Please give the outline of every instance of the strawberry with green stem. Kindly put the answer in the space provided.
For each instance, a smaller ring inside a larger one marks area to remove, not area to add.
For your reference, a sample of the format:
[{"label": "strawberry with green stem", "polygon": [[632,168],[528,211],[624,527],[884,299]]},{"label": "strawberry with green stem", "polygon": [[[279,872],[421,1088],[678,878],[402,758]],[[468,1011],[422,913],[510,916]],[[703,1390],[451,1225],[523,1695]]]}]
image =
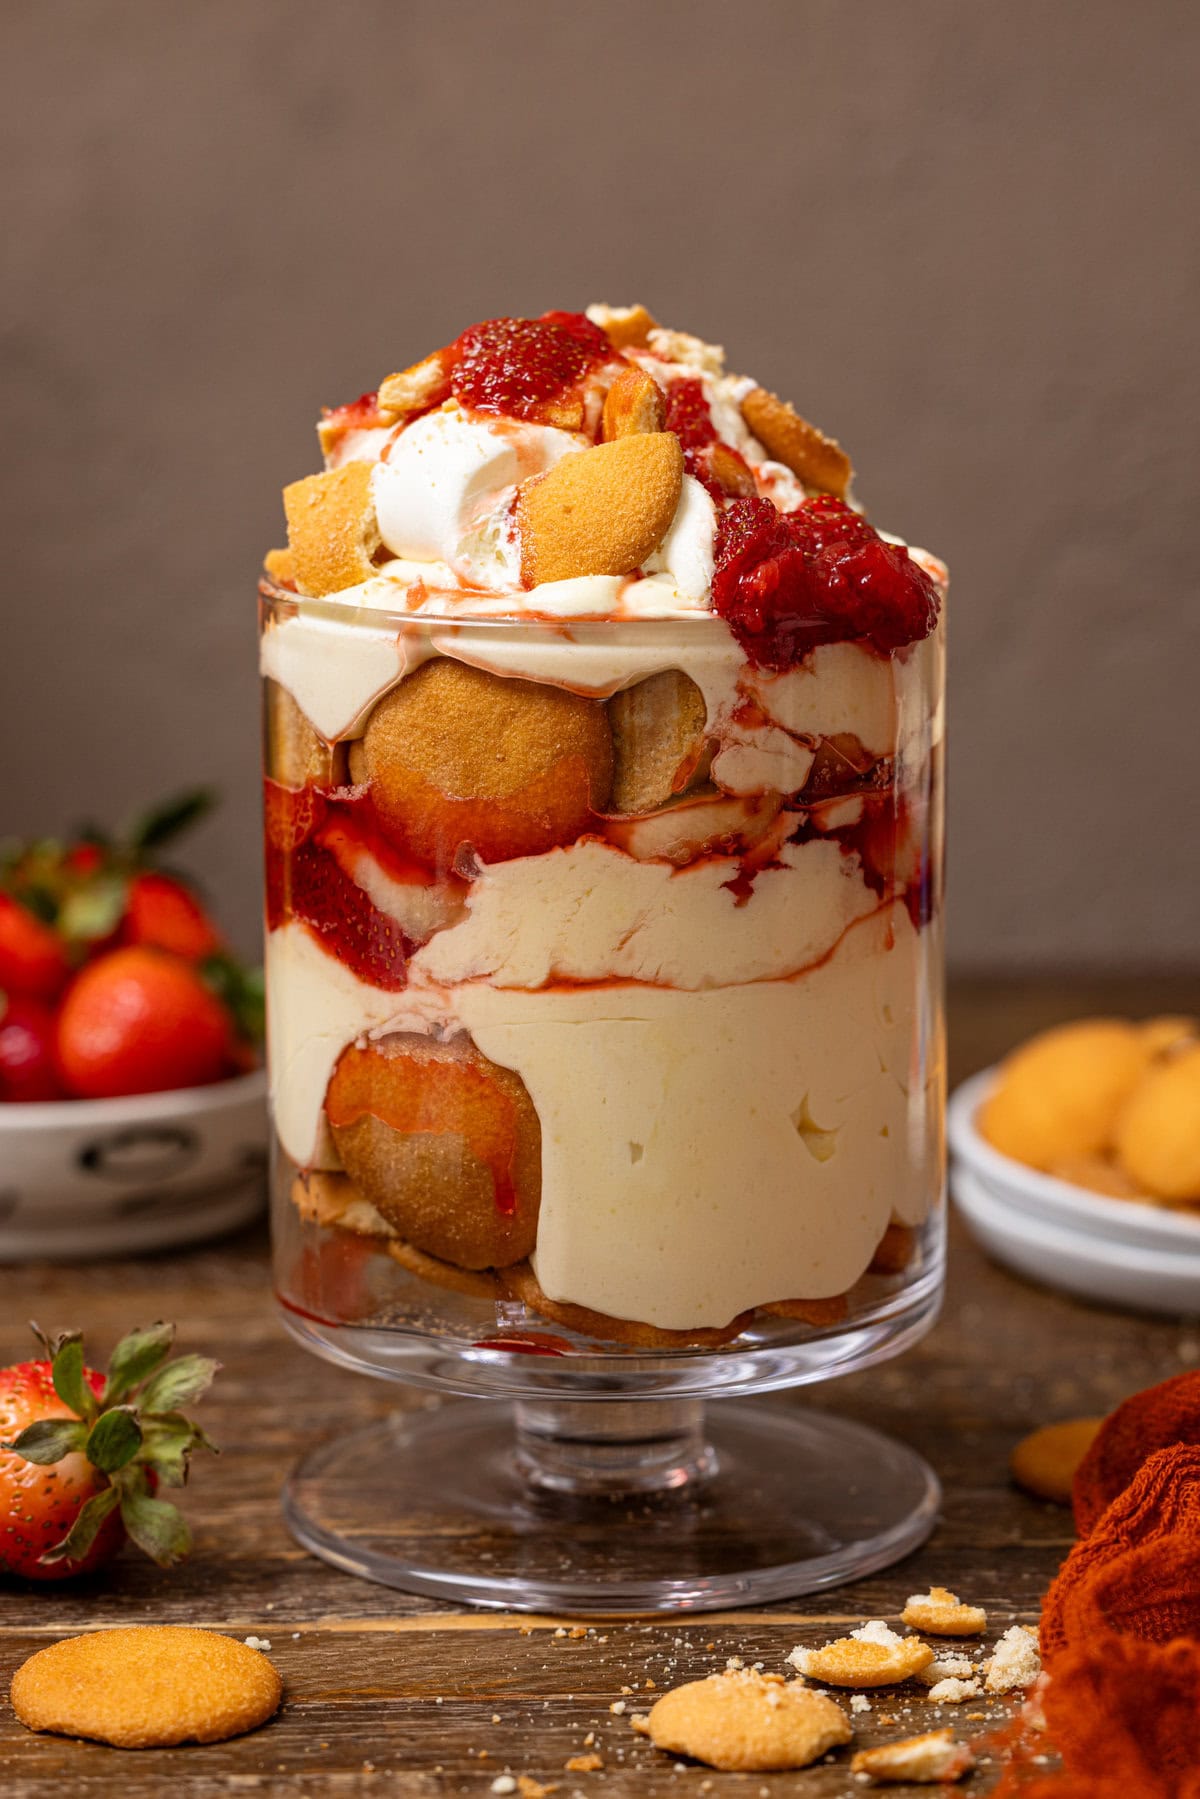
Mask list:
[{"label": "strawberry with green stem", "polygon": [[128,1333],[115,1347],[106,1376],[85,1366],[81,1334],[68,1331],[52,1341],[32,1326],[48,1357],[0,1370],[0,1572],[36,1579],[57,1579],[91,1570],[114,1555],[126,1536],[163,1568],[190,1552],[191,1533],[176,1506],[156,1496],[158,1488],[185,1485],[192,1452],[216,1447],[180,1409],[204,1395],[220,1365],[206,1356],[188,1355],[169,1360],[176,1327],[160,1323]]}]

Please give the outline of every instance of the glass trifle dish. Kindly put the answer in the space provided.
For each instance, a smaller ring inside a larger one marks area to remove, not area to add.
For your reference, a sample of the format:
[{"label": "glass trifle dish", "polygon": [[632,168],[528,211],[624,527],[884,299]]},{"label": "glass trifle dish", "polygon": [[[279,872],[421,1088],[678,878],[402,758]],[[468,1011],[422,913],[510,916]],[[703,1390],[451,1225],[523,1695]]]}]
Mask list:
[{"label": "glass trifle dish", "polygon": [[298,1538],[325,1558],[391,1584],[499,1605],[595,1610],[728,1604],[810,1590],[894,1560],[930,1529],[937,1483],[913,1452],[862,1425],[789,1405],[704,1404],[816,1381],[894,1355],[929,1327],[941,1293],[943,1228],[941,941],[942,564],[867,523],[841,447],[695,337],[659,326],[641,305],[484,322],[319,422],[325,467],[284,490],[290,545],[269,555],[260,591],[265,700],[268,1050],[274,1133],[275,1284],[288,1328],[318,1354],[369,1373],[476,1398],[411,1410],[321,1447],[291,1477],[284,1506]]}]

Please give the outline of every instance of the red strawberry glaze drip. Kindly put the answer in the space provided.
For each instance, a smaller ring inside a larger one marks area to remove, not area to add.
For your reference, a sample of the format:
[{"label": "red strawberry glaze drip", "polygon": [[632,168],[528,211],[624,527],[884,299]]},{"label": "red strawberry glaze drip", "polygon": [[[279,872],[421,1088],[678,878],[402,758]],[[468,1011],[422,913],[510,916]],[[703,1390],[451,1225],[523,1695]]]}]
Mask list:
[{"label": "red strawberry glaze drip", "polygon": [[441,875],[408,855],[380,826],[369,787],[337,788],[324,796],[324,811],[314,833],[318,843],[335,855],[348,874],[353,875],[355,859],[366,851],[392,880],[409,885],[432,886],[455,878]]},{"label": "red strawberry glaze drip", "polygon": [[571,1344],[567,1340],[548,1333],[530,1332],[520,1336],[507,1337],[501,1336],[477,1341],[470,1346],[475,1350],[498,1351],[547,1356],[560,1356],[573,1353]]},{"label": "red strawberry glaze drip", "polygon": [[883,901],[902,899],[917,930],[930,921],[936,909],[932,861],[921,849],[921,836],[908,798],[892,789],[876,793],[860,793],[862,812],[857,822],[829,831],[820,831],[807,811],[800,813],[790,841],[805,842],[819,838],[836,841],[846,855],[857,858],[865,885]]},{"label": "red strawberry glaze drip", "polygon": [[463,333],[449,352],[454,359],[452,389],[458,400],[476,410],[524,418],[535,417],[539,404],[576,383],[592,367],[613,357],[613,349],[606,335],[582,314],[551,312],[538,319],[500,318],[476,324]]},{"label": "red strawberry glaze drip", "polygon": [[934,583],[902,546],[886,543],[861,516],[840,500],[822,495],[783,515],[766,499],[734,501],[719,518],[713,591],[714,608],[728,623],[752,662],[778,671],[795,665],[817,644],[860,640],[885,655],[927,636],[937,624],[940,600]]}]

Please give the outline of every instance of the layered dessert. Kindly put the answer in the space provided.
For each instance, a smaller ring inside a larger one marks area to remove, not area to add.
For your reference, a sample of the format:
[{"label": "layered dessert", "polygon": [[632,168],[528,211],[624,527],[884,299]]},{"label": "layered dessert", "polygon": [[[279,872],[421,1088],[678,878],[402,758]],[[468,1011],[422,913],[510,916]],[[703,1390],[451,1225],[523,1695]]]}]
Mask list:
[{"label": "layered dessert", "polygon": [[[653,1348],[719,1346],[778,1319],[802,1332],[853,1316],[873,1277],[903,1282],[941,1183],[938,955],[942,564],[873,527],[850,495],[851,465],[841,448],[763,386],[728,372],[720,348],[658,325],[641,306],[486,321],[319,423],[325,467],[284,490],[289,546],[267,557],[261,650],[266,696],[267,1005],[271,1093],[285,1200],[302,1249],[283,1296],[335,1319],[403,1323],[415,1291],[502,1321],[548,1320],[562,1340]],[[316,1277],[330,1266],[357,1271],[354,1293]]]}]

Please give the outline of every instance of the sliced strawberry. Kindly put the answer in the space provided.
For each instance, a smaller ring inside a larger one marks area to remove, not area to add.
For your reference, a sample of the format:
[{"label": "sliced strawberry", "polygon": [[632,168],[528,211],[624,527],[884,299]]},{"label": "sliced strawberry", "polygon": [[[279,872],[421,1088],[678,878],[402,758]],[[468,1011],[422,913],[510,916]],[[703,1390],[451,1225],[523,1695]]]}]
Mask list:
[{"label": "sliced strawberry", "polygon": [[684,377],[670,383],[666,391],[666,429],[677,435],[685,452],[691,450],[698,451],[715,442],[717,435],[700,379],[692,377]]},{"label": "sliced strawberry", "polygon": [[577,382],[588,369],[613,357],[612,345],[605,334],[582,314],[551,312],[539,319],[497,318],[472,326],[460,336],[452,352],[455,362],[452,384],[455,395],[466,405],[482,411],[501,413],[518,418],[537,418],[540,404]]},{"label": "sliced strawberry", "polygon": [[289,915],[309,925],[328,952],[370,985],[395,991],[405,986],[408,957],[414,947],[396,922],[379,911],[327,850],[312,842],[303,842],[288,856],[269,844],[266,857],[268,927],[274,929]]}]

